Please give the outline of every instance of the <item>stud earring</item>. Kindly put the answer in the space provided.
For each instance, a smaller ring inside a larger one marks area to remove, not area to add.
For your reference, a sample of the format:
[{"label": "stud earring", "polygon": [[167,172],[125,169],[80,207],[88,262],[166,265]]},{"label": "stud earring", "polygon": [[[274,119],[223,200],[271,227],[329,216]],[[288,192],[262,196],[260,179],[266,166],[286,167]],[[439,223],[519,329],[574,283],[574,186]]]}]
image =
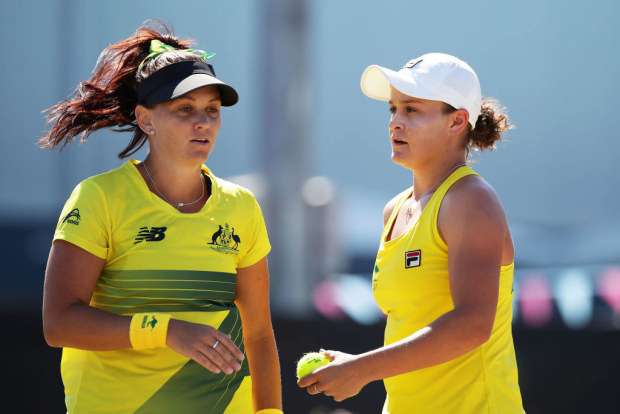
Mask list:
[{"label": "stud earring", "polygon": [[155,133],[154,129],[153,131],[152,129],[149,133],[150,135],[154,135]]}]

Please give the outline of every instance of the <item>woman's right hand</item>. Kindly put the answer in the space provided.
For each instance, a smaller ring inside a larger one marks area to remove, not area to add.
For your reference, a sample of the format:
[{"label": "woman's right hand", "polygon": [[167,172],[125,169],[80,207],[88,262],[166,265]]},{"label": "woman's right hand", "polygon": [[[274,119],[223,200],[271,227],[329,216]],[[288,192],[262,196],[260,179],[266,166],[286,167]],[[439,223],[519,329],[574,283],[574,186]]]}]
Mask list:
[{"label": "woman's right hand", "polygon": [[239,362],[244,359],[244,355],[234,343],[230,337],[211,326],[193,323],[175,319],[171,319],[168,326],[167,341],[167,345],[176,352],[195,361],[210,371],[216,373],[224,372],[230,374],[240,370],[241,366]]}]

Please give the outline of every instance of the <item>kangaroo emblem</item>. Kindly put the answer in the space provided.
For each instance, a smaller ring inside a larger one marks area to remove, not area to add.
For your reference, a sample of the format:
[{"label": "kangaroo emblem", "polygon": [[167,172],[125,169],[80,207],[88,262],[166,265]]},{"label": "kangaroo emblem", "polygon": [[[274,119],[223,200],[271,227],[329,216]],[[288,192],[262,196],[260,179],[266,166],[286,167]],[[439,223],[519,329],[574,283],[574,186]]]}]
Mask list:
[{"label": "kangaroo emblem", "polygon": [[145,328],[150,326],[151,329],[154,329],[158,321],[153,315],[151,321],[148,321],[148,315],[145,315],[143,319],[142,326],[142,328]]},{"label": "kangaroo emblem", "polygon": [[223,229],[221,225],[219,225],[219,230],[215,232],[212,236],[212,242],[207,244],[218,244],[217,241],[220,236],[221,236]]}]

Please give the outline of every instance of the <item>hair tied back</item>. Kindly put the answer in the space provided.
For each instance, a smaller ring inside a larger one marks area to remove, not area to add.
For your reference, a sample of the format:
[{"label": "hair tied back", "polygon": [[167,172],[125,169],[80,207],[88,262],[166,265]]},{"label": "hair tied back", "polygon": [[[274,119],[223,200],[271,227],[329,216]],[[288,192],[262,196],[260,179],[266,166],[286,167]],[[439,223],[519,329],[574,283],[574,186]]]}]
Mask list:
[{"label": "hair tied back", "polygon": [[[139,64],[138,70],[141,70],[144,64],[148,61],[168,51],[173,51],[178,50],[173,47],[164,43],[157,39],[153,39],[150,43],[149,50],[149,55]],[[215,55],[215,53],[208,53],[202,50],[189,49],[185,49],[184,51],[196,54],[206,60],[211,57]]]}]

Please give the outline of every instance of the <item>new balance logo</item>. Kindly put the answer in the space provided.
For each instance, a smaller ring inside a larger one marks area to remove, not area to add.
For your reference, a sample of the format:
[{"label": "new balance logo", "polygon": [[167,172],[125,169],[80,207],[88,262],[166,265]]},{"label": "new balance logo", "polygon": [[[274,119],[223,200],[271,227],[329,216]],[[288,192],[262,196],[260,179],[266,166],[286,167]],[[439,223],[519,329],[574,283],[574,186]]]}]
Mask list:
[{"label": "new balance logo", "polygon": [[421,250],[418,250],[414,251],[409,251],[405,252],[405,268],[418,267],[420,266],[421,262]]},{"label": "new balance logo", "polygon": [[167,229],[167,227],[153,227],[150,229],[147,227],[141,227],[139,232],[137,236],[134,241],[134,245],[143,241],[149,242],[158,241],[162,241],[165,237],[165,232]]},{"label": "new balance logo", "polygon": [[79,221],[81,218],[79,211],[79,209],[75,208],[77,209],[74,209],[66,215],[62,222],[63,223],[67,222],[75,225],[79,225]]}]

